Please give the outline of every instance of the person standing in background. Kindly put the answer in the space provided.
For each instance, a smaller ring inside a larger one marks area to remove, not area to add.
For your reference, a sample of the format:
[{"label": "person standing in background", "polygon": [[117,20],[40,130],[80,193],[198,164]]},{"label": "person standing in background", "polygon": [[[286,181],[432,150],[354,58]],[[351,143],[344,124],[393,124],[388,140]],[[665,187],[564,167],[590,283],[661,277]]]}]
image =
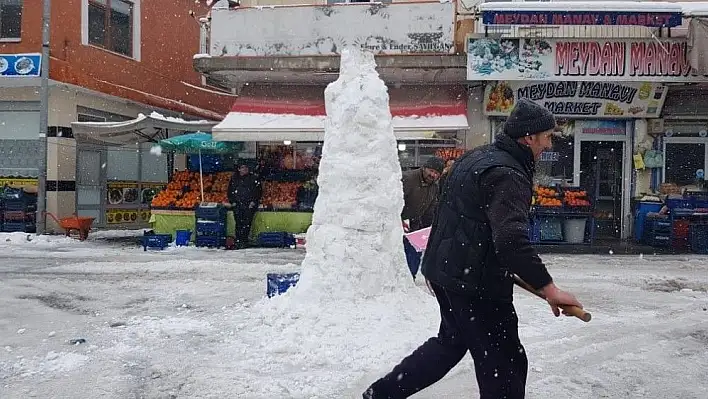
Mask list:
[{"label": "person standing in background", "polygon": [[[436,157],[430,157],[421,168],[405,171],[402,176],[404,199],[404,207],[402,213],[402,220],[408,220],[408,231],[415,231],[431,226],[437,204],[439,190],[438,181],[445,165],[443,159]],[[421,256],[404,236],[404,248],[408,265],[414,280],[418,272],[420,264]]]},{"label": "person standing in background", "polygon": [[445,181],[448,176],[453,165],[455,161],[455,160],[451,158],[446,161],[445,162],[445,166],[439,180],[439,191],[441,197],[442,195],[442,191],[444,187]]},{"label": "person standing in background", "polygon": [[251,173],[248,165],[244,163],[239,163],[237,172],[233,173],[229,184],[228,193],[229,200],[232,205],[236,224],[236,249],[246,248],[249,244],[249,237],[252,221],[259,204],[262,193],[262,188],[260,180],[253,174]]}]

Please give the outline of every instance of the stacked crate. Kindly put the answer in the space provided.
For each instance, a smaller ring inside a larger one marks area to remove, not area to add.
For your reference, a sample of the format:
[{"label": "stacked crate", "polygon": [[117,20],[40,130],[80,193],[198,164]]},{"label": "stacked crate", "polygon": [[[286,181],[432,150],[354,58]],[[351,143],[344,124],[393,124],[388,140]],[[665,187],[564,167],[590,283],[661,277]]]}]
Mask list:
[{"label": "stacked crate", "polygon": [[34,194],[30,194],[20,189],[6,189],[3,196],[2,218],[2,232],[23,232],[32,233],[36,232],[36,224],[37,196]]},{"label": "stacked crate", "polygon": [[195,231],[195,245],[198,247],[220,247],[225,246],[226,238],[226,226],[227,210],[222,204],[216,203],[202,203],[196,208],[195,215],[196,222]]},{"label": "stacked crate", "polygon": [[671,247],[672,224],[671,220],[663,219],[657,219],[647,218],[645,221],[645,225],[643,233],[644,237],[643,243],[653,247]]}]

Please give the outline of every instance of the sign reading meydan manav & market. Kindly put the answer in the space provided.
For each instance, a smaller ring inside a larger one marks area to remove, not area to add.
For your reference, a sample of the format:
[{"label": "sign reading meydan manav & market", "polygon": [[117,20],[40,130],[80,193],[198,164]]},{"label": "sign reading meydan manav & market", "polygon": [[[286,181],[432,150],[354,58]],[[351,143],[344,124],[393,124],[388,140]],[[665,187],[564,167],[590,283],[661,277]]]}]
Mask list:
[{"label": "sign reading meydan manav & market", "polygon": [[690,82],[705,81],[706,77],[697,75],[687,59],[688,48],[686,40],[674,39],[655,40],[649,39],[526,39],[514,38],[508,39],[468,38],[467,80],[508,80],[603,81],[636,82],[658,81],[667,82]]},{"label": "sign reading meydan manav & market", "polygon": [[623,119],[628,118],[659,118],[668,90],[664,84],[653,82],[598,82],[558,81],[538,82],[498,81],[487,83],[484,98],[484,113],[491,116],[508,116],[518,99],[525,98],[531,100],[548,109],[558,116],[571,117]]},{"label": "sign reading meydan manav & market", "polygon": [[543,10],[490,10],[482,12],[482,20],[485,25],[588,25],[615,26],[673,27],[680,26],[682,22],[682,12],[648,12],[626,11],[599,11],[591,10],[569,11]]}]

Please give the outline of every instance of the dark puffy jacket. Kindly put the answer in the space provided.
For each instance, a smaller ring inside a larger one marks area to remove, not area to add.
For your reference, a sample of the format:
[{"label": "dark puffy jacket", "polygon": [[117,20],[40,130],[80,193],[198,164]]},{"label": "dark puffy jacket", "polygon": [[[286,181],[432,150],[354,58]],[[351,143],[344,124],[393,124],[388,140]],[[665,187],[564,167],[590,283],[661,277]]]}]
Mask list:
[{"label": "dark puffy jacket", "polygon": [[511,302],[513,290],[512,273],[516,274],[538,290],[553,280],[528,239],[529,209],[531,204],[534,161],[531,151],[505,135],[499,135],[495,143],[468,152],[457,160],[445,182],[423,261],[422,272],[427,279],[449,290],[476,298]]},{"label": "dark puffy jacket", "polygon": [[228,189],[228,197],[230,202],[235,204],[248,205],[251,201],[258,205],[262,194],[262,188],[261,183],[256,176],[251,173],[241,177],[238,172],[234,172],[230,181]]},{"label": "dark puffy jacket", "polygon": [[404,196],[404,205],[401,216],[402,219],[409,219],[411,232],[417,230],[430,226],[432,223],[435,207],[436,209],[439,190],[437,182],[426,184],[423,180],[423,168],[403,172],[402,177],[402,181]]}]

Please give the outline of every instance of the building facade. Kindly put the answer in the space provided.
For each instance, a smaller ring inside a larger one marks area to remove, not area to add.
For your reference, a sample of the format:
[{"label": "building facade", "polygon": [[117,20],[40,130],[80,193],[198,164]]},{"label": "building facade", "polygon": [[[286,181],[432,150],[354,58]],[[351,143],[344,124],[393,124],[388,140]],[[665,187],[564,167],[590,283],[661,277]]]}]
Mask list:
[{"label": "building facade", "polygon": [[595,231],[598,238],[625,239],[632,236],[634,204],[646,194],[660,193],[662,183],[673,183],[682,188],[693,185],[706,168],[706,110],[704,102],[708,77],[693,66],[689,34],[692,25],[702,14],[686,3],[639,3],[631,5],[619,3],[614,8],[603,2],[595,7],[590,3],[574,11],[554,7],[554,2],[498,2],[481,4],[475,11],[480,21],[467,41],[468,65],[468,80],[484,86],[482,109],[493,137],[519,98],[528,98],[552,110],[565,131],[538,165],[537,180],[542,185],[560,183],[583,188],[594,195],[595,205]]},{"label": "building facade", "polygon": [[[49,62],[49,116],[47,170],[47,210],[59,217],[76,213],[97,217],[97,225],[106,224],[104,209],[107,201],[105,190],[98,191],[99,183],[144,181],[159,183],[167,179],[166,159],[151,156],[147,148],[83,148],[73,137],[71,123],[123,121],[156,112],[166,117],[219,121],[228,112],[233,95],[214,88],[204,88],[200,75],[191,68],[191,57],[199,51],[199,17],[207,13],[207,7],[190,0],[155,2],[140,0],[68,0],[52,2],[50,31],[50,60],[41,59],[42,0],[0,0],[0,132],[0,178],[3,184],[35,186],[40,163],[38,147],[41,78],[39,71],[42,62]],[[141,153],[141,166],[136,165],[136,151]],[[55,227],[49,219],[48,228]]]},{"label": "building facade", "polygon": [[[209,83],[240,94],[229,118],[233,126],[248,126],[249,118],[237,119],[242,114],[310,113],[314,120],[320,116],[324,103],[324,88],[338,77],[340,51],[347,46],[359,46],[374,52],[380,76],[388,86],[392,112],[401,122],[396,135],[413,139],[399,146],[404,167],[418,166],[435,151],[423,139],[438,138],[460,146],[473,146],[479,138],[469,129],[468,114],[469,94],[465,76],[465,59],[460,40],[456,37],[457,5],[453,2],[395,2],[391,3],[345,2],[319,2],[307,5],[290,5],[284,2],[242,2],[238,6],[222,1],[214,3],[209,18],[204,19],[202,34],[203,52],[194,58],[194,68],[203,74]],[[253,126],[251,138],[236,134],[231,135],[217,124],[214,135],[222,140],[251,139],[255,141],[268,141],[268,131]],[[412,119],[425,118],[426,132]],[[443,122],[452,118],[461,122],[452,125]],[[304,134],[291,140],[297,141],[310,137]],[[283,129],[289,123],[283,120]]]}]

